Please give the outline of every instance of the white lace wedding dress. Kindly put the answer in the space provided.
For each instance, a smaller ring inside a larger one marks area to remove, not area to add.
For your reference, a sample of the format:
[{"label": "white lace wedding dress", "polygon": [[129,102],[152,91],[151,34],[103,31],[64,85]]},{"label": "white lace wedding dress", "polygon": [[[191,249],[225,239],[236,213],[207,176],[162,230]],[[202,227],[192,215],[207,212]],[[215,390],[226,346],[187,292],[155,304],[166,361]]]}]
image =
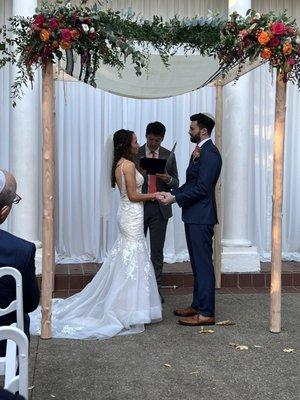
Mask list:
[{"label": "white lace wedding dress", "polygon": [[[91,338],[104,339],[119,335],[138,333],[143,332],[145,323],[159,322],[162,318],[161,302],[157,287],[154,270],[148,254],[143,228],[143,203],[131,202],[128,198],[122,169],[122,184],[120,190],[121,198],[118,213],[119,236],[103,265],[93,279],[81,292],[66,299],[54,299],[52,305],[52,336],[56,338],[86,339]],[[41,316],[40,307],[30,315],[30,332],[35,335],[40,334],[40,320]],[[136,170],[137,191],[141,192],[144,177]]]}]

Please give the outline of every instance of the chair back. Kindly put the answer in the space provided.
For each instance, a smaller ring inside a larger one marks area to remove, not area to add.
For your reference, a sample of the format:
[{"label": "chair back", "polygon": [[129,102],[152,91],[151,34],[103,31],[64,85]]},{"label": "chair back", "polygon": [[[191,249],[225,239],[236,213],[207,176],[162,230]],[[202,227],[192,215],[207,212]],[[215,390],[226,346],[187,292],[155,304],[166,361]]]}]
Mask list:
[{"label": "chair back", "polygon": [[[12,343],[14,346],[7,346],[7,349],[5,359],[5,381],[4,388],[13,393],[19,392],[20,395],[24,396],[26,400],[28,399],[28,350],[29,344],[28,339],[25,333],[20,329],[16,327],[12,326],[7,326],[5,327],[0,327],[0,340],[7,340],[7,344]],[[18,376],[16,373],[16,356],[18,361],[19,371]],[[18,356],[16,350],[16,349],[18,349]]]},{"label": "chair back", "polygon": [[16,324],[18,328],[24,331],[24,325],[23,302],[23,297],[22,280],[22,276],[20,272],[15,268],[6,266],[0,268],[0,278],[7,275],[11,276],[14,278],[16,285],[16,300],[12,301],[5,309],[0,308],[0,316],[3,316],[12,312],[16,311],[17,318],[16,320]]}]

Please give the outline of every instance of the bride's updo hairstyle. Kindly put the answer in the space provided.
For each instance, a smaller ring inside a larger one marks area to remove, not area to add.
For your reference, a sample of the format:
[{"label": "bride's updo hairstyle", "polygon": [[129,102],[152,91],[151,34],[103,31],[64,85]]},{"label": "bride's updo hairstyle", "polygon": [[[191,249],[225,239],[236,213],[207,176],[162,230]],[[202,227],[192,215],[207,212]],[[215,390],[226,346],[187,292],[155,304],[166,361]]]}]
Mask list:
[{"label": "bride's updo hairstyle", "polygon": [[116,131],[113,136],[114,152],[112,168],[111,181],[112,187],[115,187],[116,183],[115,172],[118,162],[122,157],[131,161],[135,163],[135,158],[131,152],[131,145],[132,139],[134,132],[130,130],[121,129]]}]

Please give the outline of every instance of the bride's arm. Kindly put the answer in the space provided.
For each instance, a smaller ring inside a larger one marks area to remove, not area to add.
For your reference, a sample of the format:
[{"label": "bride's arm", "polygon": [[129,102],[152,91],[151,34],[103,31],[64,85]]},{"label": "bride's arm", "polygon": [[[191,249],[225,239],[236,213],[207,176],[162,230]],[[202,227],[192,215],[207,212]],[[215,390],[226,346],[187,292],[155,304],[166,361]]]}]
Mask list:
[{"label": "bride's arm", "polygon": [[123,165],[123,174],[124,174],[127,193],[129,200],[133,202],[139,202],[153,200],[157,199],[157,193],[155,193],[143,194],[138,192],[136,186],[136,170],[135,165],[132,161],[126,160]]}]

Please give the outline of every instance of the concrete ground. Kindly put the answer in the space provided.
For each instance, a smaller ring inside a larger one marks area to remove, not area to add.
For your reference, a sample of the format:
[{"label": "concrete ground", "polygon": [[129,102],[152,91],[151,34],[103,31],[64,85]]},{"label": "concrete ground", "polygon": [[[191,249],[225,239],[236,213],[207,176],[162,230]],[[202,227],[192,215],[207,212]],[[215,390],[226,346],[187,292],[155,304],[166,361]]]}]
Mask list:
[{"label": "concrete ground", "polygon": [[[186,327],[177,325],[177,319],[172,314],[173,307],[189,305],[190,295],[167,295],[164,307],[164,319],[161,323],[149,326],[143,334],[115,338],[104,341],[44,340],[32,337],[30,361],[30,386],[31,400],[57,399],[62,400],[157,400],[245,399],[266,400],[299,400],[300,386],[300,370],[299,366],[300,344],[300,322],[299,293],[283,294],[282,305],[282,331],[279,335],[268,332],[269,295],[257,294],[217,294],[217,316],[219,321],[229,319],[234,321],[237,325],[225,327],[217,326],[205,328],[214,330],[214,333],[199,333],[200,327]],[[248,346],[248,350],[239,350],[232,345],[237,344]],[[283,352],[288,348],[295,349],[291,352]]]}]

